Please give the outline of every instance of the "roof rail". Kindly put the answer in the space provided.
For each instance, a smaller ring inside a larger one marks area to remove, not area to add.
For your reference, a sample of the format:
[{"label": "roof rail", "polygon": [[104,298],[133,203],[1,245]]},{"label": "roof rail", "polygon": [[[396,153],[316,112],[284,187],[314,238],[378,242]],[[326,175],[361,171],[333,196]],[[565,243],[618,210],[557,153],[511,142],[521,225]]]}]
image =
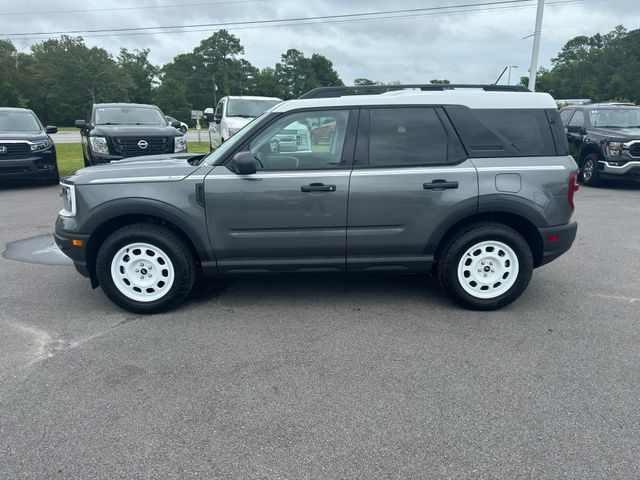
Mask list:
[{"label": "roof rail", "polygon": [[340,97],[350,92],[356,93],[361,92],[365,92],[370,93],[375,90],[378,93],[383,93],[389,91],[407,89],[419,89],[423,91],[442,91],[446,90],[467,88],[474,89],[482,89],[488,91],[531,92],[526,87],[517,85],[473,84],[406,84],[404,85],[382,85],[348,86],[318,87],[307,92],[299,97],[299,99],[328,98]]}]

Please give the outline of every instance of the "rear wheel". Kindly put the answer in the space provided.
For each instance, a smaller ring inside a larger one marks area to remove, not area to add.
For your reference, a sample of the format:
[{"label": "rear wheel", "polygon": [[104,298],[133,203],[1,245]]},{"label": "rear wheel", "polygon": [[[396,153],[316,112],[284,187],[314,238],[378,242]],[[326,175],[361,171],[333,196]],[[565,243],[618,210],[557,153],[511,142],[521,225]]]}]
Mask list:
[{"label": "rear wheel", "polygon": [[193,255],[189,247],[179,234],[166,227],[150,224],[134,224],[120,229],[109,236],[100,248],[96,261],[96,273],[100,284],[107,297],[120,307],[135,313],[153,313],[168,310],[178,305],[187,296],[196,279],[196,270]]},{"label": "rear wheel", "polygon": [[588,186],[598,186],[601,182],[599,175],[598,166],[599,158],[597,154],[593,153],[586,156],[582,163],[581,170],[581,176],[584,184]]},{"label": "rear wheel", "polygon": [[470,309],[479,310],[492,310],[504,307],[518,298],[525,290],[532,276],[533,258],[529,245],[521,235],[511,228],[500,223],[484,222],[471,225],[459,231],[445,246],[438,262],[438,276],[443,289],[458,303]]}]

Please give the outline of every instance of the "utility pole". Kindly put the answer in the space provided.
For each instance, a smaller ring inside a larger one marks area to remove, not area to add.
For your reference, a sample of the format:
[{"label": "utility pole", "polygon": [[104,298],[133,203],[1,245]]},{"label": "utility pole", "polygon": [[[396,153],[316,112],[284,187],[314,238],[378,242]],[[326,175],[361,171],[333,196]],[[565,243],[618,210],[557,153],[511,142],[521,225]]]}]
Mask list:
[{"label": "utility pole", "polygon": [[531,60],[531,64],[529,72],[529,82],[528,87],[530,91],[535,91],[535,87],[539,52],[540,41],[544,8],[544,0],[538,0],[536,19],[535,28],[533,36],[533,47]]}]

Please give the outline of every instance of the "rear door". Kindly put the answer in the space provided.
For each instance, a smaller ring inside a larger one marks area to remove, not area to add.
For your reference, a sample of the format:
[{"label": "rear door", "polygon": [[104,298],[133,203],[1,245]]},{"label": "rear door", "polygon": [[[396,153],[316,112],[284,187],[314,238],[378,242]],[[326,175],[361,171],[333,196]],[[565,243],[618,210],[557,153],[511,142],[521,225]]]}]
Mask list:
[{"label": "rear door", "polygon": [[[349,179],[352,166],[358,110],[340,109],[288,113],[271,123],[239,150],[250,150],[258,163],[258,172],[250,175],[238,175],[223,165],[216,166],[205,179],[205,197],[209,235],[217,257],[219,272],[274,271],[345,270],[346,230]],[[333,134],[313,146],[310,141],[309,125],[316,124],[321,116],[332,118],[336,124]]]},{"label": "rear door", "polygon": [[347,231],[347,267],[348,271],[371,270],[402,270],[425,271],[431,267],[435,247],[429,242],[437,231],[457,217],[475,213],[477,206],[478,182],[476,169],[468,159],[444,111],[440,107],[412,106],[408,107],[377,107],[361,111],[354,168],[351,179]]}]

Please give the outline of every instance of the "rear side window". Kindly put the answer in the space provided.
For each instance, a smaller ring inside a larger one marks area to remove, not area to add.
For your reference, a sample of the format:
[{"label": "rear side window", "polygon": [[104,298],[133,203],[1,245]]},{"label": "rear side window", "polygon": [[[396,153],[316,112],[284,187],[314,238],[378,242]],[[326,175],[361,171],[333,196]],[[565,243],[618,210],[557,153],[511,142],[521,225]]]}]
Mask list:
[{"label": "rear side window", "polygon": [[440,164],[447,163],[452,145],[452,137],[443,124],[434,108],[426,107],[416,108],[372,108],[370,113],[369,148],[369,166],[423,165]]},{"label": "rear side window", "polygon": [[480,158],[485,157],[556,156],[556,149],[549,119],[544,109],[471,109],[461,106],[445,107],[470,157]]}]

